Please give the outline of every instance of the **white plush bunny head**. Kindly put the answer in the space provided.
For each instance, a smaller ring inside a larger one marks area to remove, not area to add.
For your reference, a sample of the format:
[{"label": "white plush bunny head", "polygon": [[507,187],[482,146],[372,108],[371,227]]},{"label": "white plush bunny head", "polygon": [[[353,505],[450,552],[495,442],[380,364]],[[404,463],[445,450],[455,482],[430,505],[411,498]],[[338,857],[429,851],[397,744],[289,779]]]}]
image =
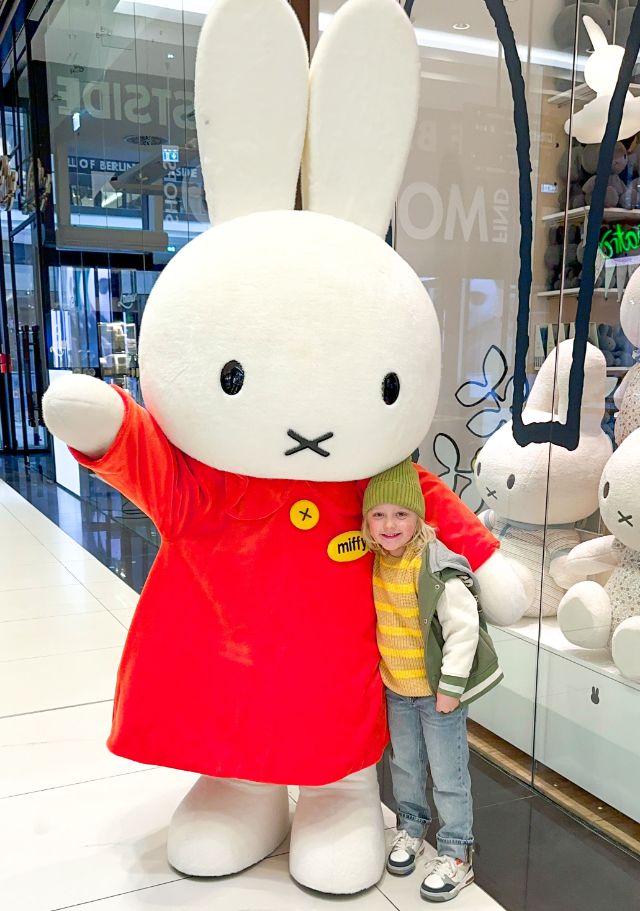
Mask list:
[{"label": "white plush bunny head", "polygon": [[640,269],[636,269],[629,280],[624,292],[620,310],[620,322],[622,330],[631,343],[636,347],[640,348]]},{"label": "white plush bunny head", "polygon": [[[475,467],[475,483],[487,506],[503,517],[514,521],[535,524],[560,524],[571,523],[588,516],[597,509],[599,477],[612,449],[610,440],[601,427],[605,400],[606,364],[603,353],[588,343],[585,361],[585,378],[581,416],[580,439],[578,447],[573,452],[554,444],[540,443],[519,447],[513,436],[511,422],[507,423],[490,438],[478,455]],[[548,421],[553,417],[560,422],[566,422],[569,377],[573,347],[573,339],[561,343],[546,359],[535,380],[523,413],[524,423]]]},{"label": "white plush bunny head", "polygon": [[[433,306],[415,272],[383,241],[406,162],[416,118],[419,86],[419,57],[413,29],[397,0],[348,0],[321,39],[309,74],[306,49],[298,22],[285,0],[216,0],[201,33],[196,66],[196,112],[206,193],[214,227],[187,245],[160,275],[144,313],[140,351],[141,380],[146,405],[169,439],[187,454],[210,466],[250,476],[328,481],[365,478],[402,460],[422,441],[435,410],[440,380],[440,334]],[[301,159],[304,211],[292,211]]]},{"label": "white plush bunny head", "polygon": [[[589,16],[584,15],[583,21],[593,45],[594,51],[586,62],[584,74],[586,83],[596,94],[596,98],[586,105],[565,122],[565,130],[567,134],[572,133],[579,142],[587,144],[594,144],[602,142],[608,117],[609,106],[617,81],[625,49],[618,45],[609,45],[606,37],[600,26]],[[633,136],[640,128],[640,103],[627,90],[618,137],[619,140]]]},{"label": "white plush bunny head", "polygon": [[589,16],[583,16],[583,21],[593,45],[594,51],[587,60],[584,72],[586,84],[598,95],[613,95],[624,53],[624,48],[618,45],[609,45],[606,37],[600,26]]},{"label": "white plush bunny head", "polygon": [[607,463],[601,477],[599,489],[600,512],[603,522],[611,533],[629,548],[640,551],[640,428],[630,434],[616,450]]}]

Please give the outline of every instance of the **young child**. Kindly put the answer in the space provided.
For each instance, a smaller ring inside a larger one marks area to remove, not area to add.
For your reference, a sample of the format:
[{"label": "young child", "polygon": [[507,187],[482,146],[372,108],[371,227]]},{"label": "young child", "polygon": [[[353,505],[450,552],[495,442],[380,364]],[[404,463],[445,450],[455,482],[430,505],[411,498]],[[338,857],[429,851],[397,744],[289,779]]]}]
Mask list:
[{"label": "young child", "polygon": [[387,870],[394,875],[406,875],[414,871],[416,858],[424,849],[424,840],[431,818],[425,792],[428,765],[431,771],[434,798],[441,824],[437,837],[437,856],[426,864],[426,874],[419,891],[427,901],[449,901],[474,879],[471,854],[473,849],[471,784],[468,768],[467,703],[500,682],[502,674],[474,593],[475,583],[467,561],[438,542],[434,530],[424,523],[425,505],[417,474],[409,459],[372,479],[366,489],[363,506],[363,537],[375,555],[373,582],[381,674],[386,688],[388,716],[392,752],[391,770],[398,829],[387,858]]}]

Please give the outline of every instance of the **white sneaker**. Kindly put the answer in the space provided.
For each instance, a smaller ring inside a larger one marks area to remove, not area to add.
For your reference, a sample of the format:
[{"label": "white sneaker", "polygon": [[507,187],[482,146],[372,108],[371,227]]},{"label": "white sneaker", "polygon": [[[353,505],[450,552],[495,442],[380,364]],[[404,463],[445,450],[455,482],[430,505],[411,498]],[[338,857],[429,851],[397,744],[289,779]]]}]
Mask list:
[{"label": "white sneaker", "polygon": [[420,887],[420,894],[423,899],[433,902],[442,902],[452,900],[465,887],[474,881],[474,875],[471,863],[466,862],[446,856],[437,856],[425,865],[426,875]]},{"label": "white sneaker", "polygon": [[415,868],[416,857],[420,855],[424,850],[424,843],[422,838],[413,838],[404,830],[400,830],[393,840],[387,860],[386,867],[389,872],[394,875],[403,876],[412,873]]}]

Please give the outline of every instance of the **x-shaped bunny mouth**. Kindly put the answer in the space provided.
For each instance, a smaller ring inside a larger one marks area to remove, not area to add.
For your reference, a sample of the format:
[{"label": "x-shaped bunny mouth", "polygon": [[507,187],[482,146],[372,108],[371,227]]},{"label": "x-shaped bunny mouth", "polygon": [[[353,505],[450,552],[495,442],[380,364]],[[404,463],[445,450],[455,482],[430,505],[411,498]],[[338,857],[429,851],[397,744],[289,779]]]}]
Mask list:
[{"label": "x-shaped bunny mouth", "polygon": [[486,488],[487,492],[487,498],[493,497],[493,498],[497,499],[497,495],[496,490],[492,490],[488,487]]},{"label": "x-shaped bunny mouth", "polygon": [[287,435],[297,442],[299,445],[289,450],[285,451],[285,457],[309,449],[323,457],[329,457],[331,453],[321,448],[319,444],[333,437],[333,432],[329,432],[314,439],[308,439],[301,435],[290,429],[287,431]]},{"label": "x-shaped bunny mouth", "polygon": [[618,521],[620,525],[620,523],[625,523],[632,527],[633,527],[633,521],[632,523],[633,514],[625,515],[618,509],[618,514],[620,517]]}]

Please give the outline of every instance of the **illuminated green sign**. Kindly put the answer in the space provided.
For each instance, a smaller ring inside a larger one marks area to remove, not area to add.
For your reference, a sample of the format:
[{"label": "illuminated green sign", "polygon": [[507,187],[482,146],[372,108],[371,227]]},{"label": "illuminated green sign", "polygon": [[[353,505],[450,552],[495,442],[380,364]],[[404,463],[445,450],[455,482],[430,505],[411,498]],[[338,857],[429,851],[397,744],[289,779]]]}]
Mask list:
[{"label": "illuminated green sign", "polygon": [[623,226],[619,224],[605,230],[599,242],[599,247],[601,251],[606,258],[614,258],[638,249],[640,248],[640,225],[633,227]]}]

